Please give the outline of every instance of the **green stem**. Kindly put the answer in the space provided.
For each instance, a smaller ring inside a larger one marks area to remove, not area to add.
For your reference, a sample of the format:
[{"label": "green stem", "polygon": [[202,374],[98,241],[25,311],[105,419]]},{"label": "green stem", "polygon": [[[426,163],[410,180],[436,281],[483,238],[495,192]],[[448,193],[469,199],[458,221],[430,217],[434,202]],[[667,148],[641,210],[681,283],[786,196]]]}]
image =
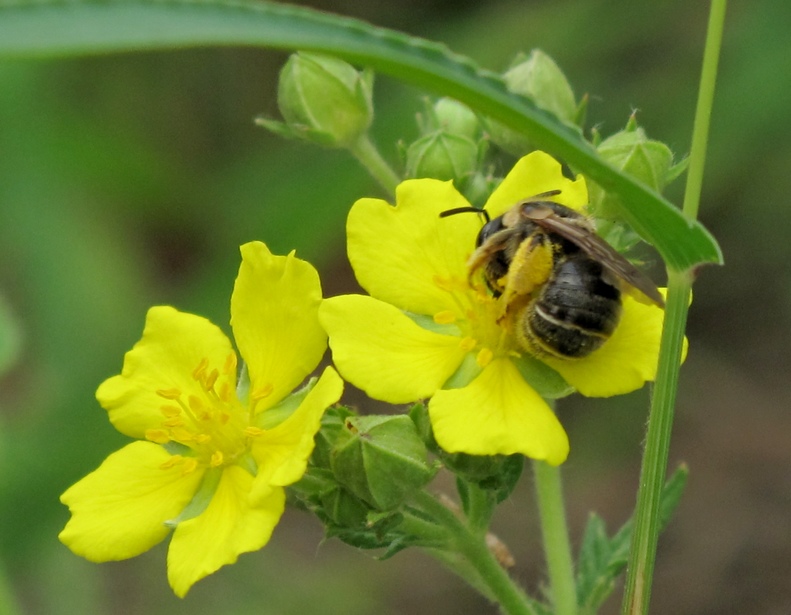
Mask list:
[{"label": "green stem", "polygon": [[[623,615],[645,615],[648,611],[655,558],[660,527],[659,510],[660,496],[666,472],[674,410],[693,272],[682,272],[669,269],[667,304],[654,393],[652,400],[634,519],[634,527],[622,611]],[[727,0],[712,0],[693,134],[689,170],[685,193],[683,211],[692,221],[697,215],[701,191],[708,133]]]},{"label": "green stem", "polygon": [[8,615],[15,615],[21,612],[16,600],[15,600],[12,589],[12,585],[7,575],[5,566],[0,563],[0,613]]},{"label": "green stem", "polygon": [[565,515],[560,471],[558,467],[551,466],[542,461],[535,460],[533,464],[544,548],[546,556],[550,583],[550,592],[555,615],[575,615],[577,611],[577,601],[573,562]]},{"label": "green stem", "polygon": [[488,529],[495,506],[495,502],[489,491],[482,489],[476,483],[469,482],[468,485],[469,510],[467,516],[470,529],[485,535]]},{"label": "green stem", "polygon": [[375,178],[388,194],[394,195],[396,186],[402,181],[381,155],[367,133],[356,142],[349,148],[350,151],[370,174]]},{"label": "green stem", "polygon": [[523,591],[517,586],[486,545],[484,535],[470,531],[456,514],[432,496],[421,491],[415,498],[415,503],[434,519],[437,523],[445,527],[451,533],[456,551],[464,557],[474,569],[485,589],[484,594],[496,600],[503,611],[509,615],[538,615]]}]

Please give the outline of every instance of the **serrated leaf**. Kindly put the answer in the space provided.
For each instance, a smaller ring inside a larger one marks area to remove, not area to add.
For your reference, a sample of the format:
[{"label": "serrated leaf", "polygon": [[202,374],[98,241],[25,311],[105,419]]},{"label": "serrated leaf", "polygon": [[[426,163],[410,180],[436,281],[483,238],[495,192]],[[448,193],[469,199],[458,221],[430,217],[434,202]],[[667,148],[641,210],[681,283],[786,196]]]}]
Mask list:
[{"label": "serrated leaf", "polygon": [[510,93],[500,77],[481,69],[468,59],[452,53],[444,46],[358,21],[305,8],[248,0],[227,1],[189,0],[137,0],[120,2],[41,0],[33,2],[6,2],[0,6],[0,57],[13,58],[89,55],[146,50],[218,46],[254,46],[328,53],[395,77],[438,94],[451,97],[529,137],[534,144],[579,169],[605,189],[619,194],[620,211],[625,221],[660,252],[669,268],[680,272],[702,263],[722,263],[722,254],[716,241],[700,223],[690,220],[665,199],[605,162],[581,135],[523,97]]},{"label": "serrated leaf", "polygon": [[[616,580],[627,565],[633,526],[633,522],[630,518],[612,538],[608,538],[603,520],[597,514],[591,514],[584,534],[577,566],[577,588],[579,615],[594,615],[614,589]],[[683,464],[670,477],[663,488],[660,504],[660,517],[662,529],[666,526],[679,502],[687,481],[688,469]]]}]

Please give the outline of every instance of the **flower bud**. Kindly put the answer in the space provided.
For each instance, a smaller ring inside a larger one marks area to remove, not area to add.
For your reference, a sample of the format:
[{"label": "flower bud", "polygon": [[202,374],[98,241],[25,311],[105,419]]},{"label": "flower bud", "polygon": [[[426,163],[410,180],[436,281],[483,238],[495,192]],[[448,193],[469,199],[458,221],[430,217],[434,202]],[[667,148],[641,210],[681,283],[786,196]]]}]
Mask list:
[{"label": "flower bud", "polygon": [[476,114],[465,105],[451,98],[445,97],[437,100],[433,107],[433,114],[437,129],[445,130],[448,133],[472,139],[476,139],[480,136],[481,124]]},{"label": "flower bud", "polygon": [[[534,49],[527,58],[519,55],[510,69],[502,75],[508,90],[531,100],[538,107],[551,113],[564,123],[574,125],[578,112],[573,91],[566,77],[551,57],[540,50]],[[493,120],[488,120],[487,127],[491,140],[503,150],[516,156],[521,156],[534,149],[527,137]]]},{"label": "flower bud", "polygon": [[477,484],[480,488],[493,493],[497,502],[501,502],[509,496],[517,483],[522,471],[524,463],[524,456],[517,454],[513,455],[479,456],[460,453],[449,454],[444,452],[439,455],[446,467],[464,481]]},{"label": "flower bud", "polygon": [[393,510],[403,503],[406,498],[429,482],[436,472],[436,467],[428,462],[427,451],[410,417],[403,416],[377,416],[349,417],[346,421],[346,428],[337,439],[331,460],[332,467],[337,481],[351,493],[377,510],[387,511]]},{"label": "flower bud", "polygon": [[305,139],[326,147],[340,148],[349,147],[368,131],[373,118],[372,91],[372,72],[359,72],[347,63],[332,57],[309,53],[300,52],[292,54],[280,73],[278,91],[278,105],[286,124],[259,117],[257,123],[282,136]]},{"label": "flower bud", "polygon": [[[597,148],[599,155],[613,166],[638,180],[659,193],[686,168],[686,161],[673,165],[673,153],[664,143],[648,139],[643,129],[631,121],[626,128],[602,141]],[[594,182],[589,182],[589,195],[592,213],[600,218],[616,218],[616,196],[607,193]]]},{"label": "flower bud", "polygon": [[476,169],[479,157],[479,147],[475,141],[467,137],[453,134],[440,130],[419,138],[408,147],[406,154],[406,176],[414,178],[432,178],[442,180],[455,180],[458,186],[464,184]]}]

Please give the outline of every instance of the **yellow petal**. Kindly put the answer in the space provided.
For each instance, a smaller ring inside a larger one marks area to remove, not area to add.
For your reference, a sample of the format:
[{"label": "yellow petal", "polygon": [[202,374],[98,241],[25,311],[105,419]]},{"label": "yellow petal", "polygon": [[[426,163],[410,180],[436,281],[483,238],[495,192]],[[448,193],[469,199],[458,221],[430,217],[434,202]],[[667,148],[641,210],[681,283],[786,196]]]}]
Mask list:
[{"label": "yellow petal", "polygon": [[345,295],[325,300],[319,312],[321,322],[329,334],[334,363],[344,378],[367,393],[370,397],[392,403],[405,403],[429,396],[442,386],[460,365],[467,351],[462,348],[458,337],[436,333],[422,328],[394,306],[370,297],[357,295]]},{"label": "yellow petal", "polygon": [[91,561],[98,562],[126,559],[143,553],[161,541],[170,531],[163,523],[177,516],[192,498],[203,475],[203,471],[195,471],[185,475],[179,465],[164,469],[159,466],[171,457],[161,446],[148,442],[135,442],[112,454],[93,472],[68,489],[61,497],[61,502],[69,506],[72,516],[58,538],[74,552]]},{"label": "yellow petal", "polygon": [[224,566],[235,562],[240,554],[260,549],[267,543],[284,510],[285,494],[283,489],[274,490],[256,509],[249,505],[248,496],[253,478],[248,472],[238,466],[233,465],[225,468],[213,497],[207,508],[198,516],[180,523],[175,530],[168,552],[168,579],[176,595],[183,598],[194,583]]},{"label": "yellow petal", "polygon": [[561,164],[549,155],[541,151],[534,151],[519,160],[487,201],[485,208],[493,218],[502,214],[519,201],[552,190],[562,190],[559,195],[551,197],[551,200],[580,211],[588,202],[587,188],[584,179],[580,174],[574,181],[563,176]]},{"label": "yellow petal", "polygon": [[449,452],[461,452],[477,455],[513,454],[518,453],[556,465],[562,463],[568,455],[569,445],[567,435],[553,412],[542,398],[526,383],[510,360],[501,358],[492,361],[477,378],[464,388],[438,391],[429,403],[429,412],[436,440],[441,447]]},{"label": "yellow petal", "polygon": [[664,311],[658,307],[637,302],[628,295],[624,295],[622,316],[618,326],[609,340],[599,349],[584,359],[570,360],[547,359],[543,360],[562,375],[565,380],[582,394],[591,397],[606,397],[627,393],[640,388],[648,381],[655,380]]},{"label": "yellow petal", "polygon": [[109,412],[109,417],[116,429],[129,436],[144,439],[146,430],[158,428],[163,420],[162,407],[169,402],[156,391],[180,392],[184,401],[191,395],[206,396],[193,373],[203,360],[208,360],[208,370],[217,369],[220,373],[217,388],[226,382],[234,391],[236,374],[222,374],[222,368],[233,350],[230,342],[220,329],[204,318],[179,311],[169,306],[157,306],[148,311],[142,339],[125,355],[122,373],[103,382],[97,390],[96,396],[101,405]]},{"label": "yellow petal", "polygon": [[333,368],[328,367],[296,410],[284,421],[275,427],[266,431],[254,440],[252,454],[258,464],[258,473],[254,480],[250,498],[253,503],[257,503],[261,498],[267,496],[275,488],[289,485],[299,480],[305,472],[308,459],[314,449],[314,438],[320,427],[321,418],[326,408],[339,400],[343,390],[343,382]]},{"label": "yellow petal", "polygon": [[475,239],[483,223],[479,215],[467,213],[441,218],[440,212],[470,205],[453,187],[452,183],[431,179],[406,180],[397,187],[395,208],[383,200],[365,199],[357,201],[351,209],[347,222],[348,254],[357,279],[370,295],[407,311],[431,316],[445,310],[459,310],[446,287],[464,285],[467,279],[466,260],[475,248]]},{"label": "yellow petal", "polygon": [[318,273],[309,263],[295,257],[293,252],[287,256],[273,256],[262,242],[251,242],[241,246],[242,261],[231,300],[231,322],[238,349],[247,366],[253,392],[266,390],[269,394],[256,408],[261,411],[281,400],[302,382],[316,367],[327,347],[326,335],[319,324],[317,314],[322,295]]}]

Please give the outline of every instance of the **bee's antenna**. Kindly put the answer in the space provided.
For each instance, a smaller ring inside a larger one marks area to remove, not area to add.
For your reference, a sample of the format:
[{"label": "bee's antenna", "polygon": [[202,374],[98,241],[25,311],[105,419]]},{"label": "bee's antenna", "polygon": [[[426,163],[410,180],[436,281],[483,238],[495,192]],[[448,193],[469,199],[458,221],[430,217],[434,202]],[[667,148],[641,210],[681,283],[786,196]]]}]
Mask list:
[{"label": "bee's antenna", "polygon": [[554,189],[556,190],[547,191],[533,196],[526,200],[530,201],[534,201],[545,198],[559,195],[562,191],[558,189]]},{"label": "bee's antenna", "polygon": [[489,213],[485,210],[473,207],[461,207],[443,211],[438,216],[442,218],[461,213],[465,213],[469,212],[476,213],[483,215],[487,223],[491,220]]}]

